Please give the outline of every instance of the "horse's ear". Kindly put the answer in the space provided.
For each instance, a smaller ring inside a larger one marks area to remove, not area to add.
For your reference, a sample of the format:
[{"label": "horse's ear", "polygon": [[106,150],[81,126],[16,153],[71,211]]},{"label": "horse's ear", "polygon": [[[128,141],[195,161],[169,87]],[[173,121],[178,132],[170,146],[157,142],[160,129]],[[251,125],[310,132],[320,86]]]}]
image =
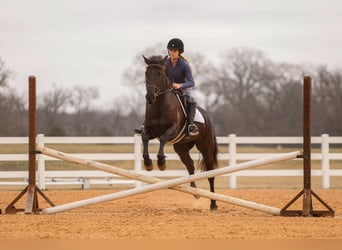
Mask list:
[{"label": "horse's ear", "polygon": [[151,64],[151,61],[143,55],[142,55],[146,64],[149,64],[147,65]]},{"label": "horse's ear", "polygon": [[168,57],[169,56],[165,56],[162,62],[162,65],[164,65]]}]

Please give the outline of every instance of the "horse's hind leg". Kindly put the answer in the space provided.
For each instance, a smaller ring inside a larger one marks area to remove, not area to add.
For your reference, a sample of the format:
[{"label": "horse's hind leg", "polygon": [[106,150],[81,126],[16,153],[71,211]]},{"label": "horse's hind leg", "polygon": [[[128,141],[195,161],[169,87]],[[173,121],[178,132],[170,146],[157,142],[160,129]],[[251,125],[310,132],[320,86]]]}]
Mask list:
[{"label": "horse's hind leg", "polygon": [[[203,156],[202,165],[203,163],[206,171],[213,170],[214,168],[214,163],[215,161],[213,157],[214,153],[212,152],[211,147],[207,147],[204,145],[207,145],[203,143],[201,144],[196,144],[197,147]],[[214,193],[215,191],[215,178],[213,177],[209,178],[208,179],[210,189],[210,191]],[[211,200],[210,208],[211,210],[215,210],[218,208],[216,202],[216,200]]]},{"label": "horse's hind leg", "polygon": [[[179,156],[182,162],[186,167],[188,171],[189,175],[193,175],[195,171],[195,169],[193,161],[190,156],[189,152],[190,150],[194,145],[193,143],[189,143],[187,144],[174,144],[174,149]],[[190,185],[191,187],[196,188],[197,188],[195,182],[191,182]],[[196,196],[194,196],[197,198],[200,198]]]},{"label": "horse's hind leg", "polygon": [[[213,177],[209,178],[208,178],[210,189],[210,191],[214,193],[215,191],[214,184],[215,178]],[[217,210],[218,206],[217,208],[216,200],[211,200],[210,209],[213,210]]]}]

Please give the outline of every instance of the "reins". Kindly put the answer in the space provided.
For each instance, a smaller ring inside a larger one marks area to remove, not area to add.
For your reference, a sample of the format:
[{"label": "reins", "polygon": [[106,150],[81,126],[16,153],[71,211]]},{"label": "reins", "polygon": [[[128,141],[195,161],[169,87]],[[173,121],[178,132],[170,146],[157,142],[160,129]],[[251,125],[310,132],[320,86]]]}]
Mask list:
[{"label": "reins", "polygon": [[161,95],[174,91],[174,88],[172,87],[165,90],[161,90],[157,87],[153,85],[147,84],[146,85],[146,86],[151,87],[156,89],[157,91],[155,95],[156,97],[160,95]]}]

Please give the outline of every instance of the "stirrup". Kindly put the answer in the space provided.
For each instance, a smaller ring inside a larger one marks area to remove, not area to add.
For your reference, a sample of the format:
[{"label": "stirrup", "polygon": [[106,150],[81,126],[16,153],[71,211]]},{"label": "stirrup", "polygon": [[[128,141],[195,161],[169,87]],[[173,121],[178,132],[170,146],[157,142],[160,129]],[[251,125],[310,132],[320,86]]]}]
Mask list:
[{"label": "stirrup", "polygon": [[137,134],[141,135],[144,131],[144,125],[142,125],[138,128],[134,129],[134,132]]},{"label": "stirrup", "polygon": [[194,124],[190,124],[188,127],[188,133],[190,136],[194,136],[198,135],[199,132],[198,127]]}]

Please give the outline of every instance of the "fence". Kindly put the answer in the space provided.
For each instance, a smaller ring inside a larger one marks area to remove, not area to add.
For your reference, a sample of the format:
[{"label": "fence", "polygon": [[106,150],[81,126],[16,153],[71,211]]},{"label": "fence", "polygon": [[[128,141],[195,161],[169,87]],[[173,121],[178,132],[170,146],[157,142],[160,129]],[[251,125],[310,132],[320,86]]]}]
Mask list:
[{"label": "fence", "polygon": [[[43,155],[37,154],[37,180],[39,188],[44,189],[48,186],[59,185],[82,185],[83,188],[88,188],[94,184],[106,184],[110,185],[123,184],[131,184],[137,186],[143,185],[138,181],[124,179],[116,175],[94,170],[45,170],[45,163],[56,159]],[[133,153],[92,153],[72,154],[78,157],[100,161],[117,160],[127,161],[128,160],[134,162],[134,171],[143,171],[141,149],[141,140],[140,136],[130,137],[45,137],[41,134],[37,136],[37,143],[40,147],[46,144],[125,144],[132,145],[133,149]],[[219,153],[219,160],[227,161],[227,165],[233,165],[240,161],[252,160],[274,155],[274,153],[237,153],[237,145],[300,145],[304,142],[302,137],[238,137],[233,134],[226,137],[217,137],[218,144],[228,146],[227,153]],[[326,134],[324,134],[319,137],[312,137],[311,140],[312,145],[320,145],[320,153],[312,153],[311,159],[321,161],[321,165],[320,169],[314,169],[310,172],[312,176],[320,176],[322,179],[322,188],[326,189],[330,188],[330,177],[337,176],[342,176],[342,169],[331,169],[330,164],[332,160],[342,160],[342,153],[336,153],[330,152],[330,145],[337,145],[342,144],[342,137],[332,137]],[[237,177],[242,176],[271,176],[275,177],[282,176],[303,176],[303,169],[255,169],[242,171],[226,175],[229,179],[229,188],[237,188]],[[0,171],[0,185],[27,185],[28,175],[28,171]],[[186,170],[174,170],[158,171],[149,172],[150,175],[156,177],[177,177],[187,175]],[[28,154],[0,154],[0,161],[8,162],[13,161],[28,161]],[[28,144],[28,138],[26,137],[0,137],[0,144]],[[167,160],[179,160],[178,156],[174,153],[167,153]],[[193,159],[198,159],[200,154],[192,154]],[[159,143],[155,140],[150,143]]]}]

